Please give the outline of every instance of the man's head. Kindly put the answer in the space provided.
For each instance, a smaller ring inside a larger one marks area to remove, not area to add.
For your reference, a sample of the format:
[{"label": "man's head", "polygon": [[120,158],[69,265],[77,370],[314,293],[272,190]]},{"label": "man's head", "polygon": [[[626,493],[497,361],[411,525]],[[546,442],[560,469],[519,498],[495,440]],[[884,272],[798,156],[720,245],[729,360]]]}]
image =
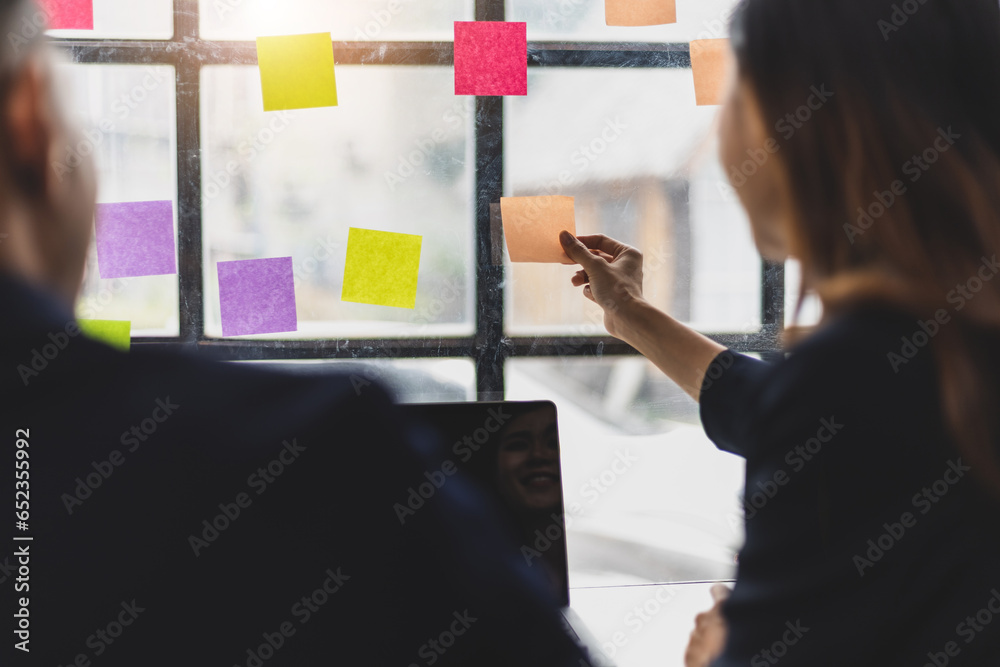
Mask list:
[{"label": "man's head", "polygon": [[74,302],[80,288],[91,231],[96,198],[95,169],[88,158],[69,172],[57,167],[68,147],[80,141],[79,132],[68,120],[55,85],[52,55],[38,26],[44,16],[32,0],[0,0],[0,25],[4,37],[0,42],[0,273],[12,274],[55,293],[68,307]]}]

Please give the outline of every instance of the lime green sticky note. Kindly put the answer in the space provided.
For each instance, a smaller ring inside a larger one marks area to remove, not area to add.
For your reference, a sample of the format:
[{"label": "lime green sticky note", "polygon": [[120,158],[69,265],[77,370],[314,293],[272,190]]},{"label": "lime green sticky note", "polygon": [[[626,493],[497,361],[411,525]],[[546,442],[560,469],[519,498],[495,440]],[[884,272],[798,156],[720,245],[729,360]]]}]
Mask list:
[{"label": "lime green sticky note", "polygon": [[331,33],[311,34],[267,37],[258,37],[257,42],[258,60],[262,85],[264,110],[269,111],[338,106]]},{"label": "lime green sticky note", "polygon": [[129,351],[131,339],[131,323],[127,321],[99,320],[79,319],[78,323],[80,330],[89,337],[125,352]]},{"label": "lime green sticky note", "polygon": [[415,307],[422,240],[421,236],[406,234],[350,228],[349,232],[342,301],[413,309]]}]

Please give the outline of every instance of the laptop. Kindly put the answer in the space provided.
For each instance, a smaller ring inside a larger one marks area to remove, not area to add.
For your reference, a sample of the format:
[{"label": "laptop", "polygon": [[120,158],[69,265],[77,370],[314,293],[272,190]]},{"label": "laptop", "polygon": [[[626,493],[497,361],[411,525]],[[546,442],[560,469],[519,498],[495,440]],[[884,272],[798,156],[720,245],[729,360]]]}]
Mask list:
[{"label": "laptop", "polygon": [[566,631],[587,653],[590,663],[596,667],[615,667],[596,639],[570,607],[565,516],[562,488],[562,472],[556,406],[550,401],[500,402],[405,404],[400,406],[415,421],[437,431],[447,451],[438,453],[454,462],[459,469],[479,485],[509,519],[518,548],[530,566],[542,568],[549,586],[560,602]]}]

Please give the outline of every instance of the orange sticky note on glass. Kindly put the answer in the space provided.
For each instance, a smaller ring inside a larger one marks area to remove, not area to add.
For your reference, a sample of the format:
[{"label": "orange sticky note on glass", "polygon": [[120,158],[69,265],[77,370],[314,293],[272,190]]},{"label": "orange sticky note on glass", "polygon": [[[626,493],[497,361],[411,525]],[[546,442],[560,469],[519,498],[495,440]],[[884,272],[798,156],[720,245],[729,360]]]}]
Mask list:
[{"label": "orange sticky note on glass", "polygon": [[696,100],[697,106],[718,105],[723,103],[725,97],[729,68],[733,59],[729,39],[707,39],[692,41],[690,45],[691,64],[694,76]]},{"label": "orange sticky note on glass", "polygon": [[606,25],[611,26],[649,26],[676,23],[676,0],[605,0]]},{"label": "orange sticky note on glass", "polygon": [[332,39],[330,32],[313,34],[267,37],[259,37],[256,42],[265,111],[287,110],[338,106]]},{"label": "orange sticky note on glass", "polygon": [[573,264],[562,248],[559,239],[560,232],[565,230],[576,235],[574,198],[567,196],[501,197],[501,217],[508,252],[512,262],[551,263]]}]

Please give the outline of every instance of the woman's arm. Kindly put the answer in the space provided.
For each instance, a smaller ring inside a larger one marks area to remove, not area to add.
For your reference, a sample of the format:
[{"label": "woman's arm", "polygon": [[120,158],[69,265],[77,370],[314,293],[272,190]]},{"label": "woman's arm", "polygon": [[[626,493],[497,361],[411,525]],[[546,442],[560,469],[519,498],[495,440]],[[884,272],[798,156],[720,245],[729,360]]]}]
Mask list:
[{"label": "woman's arm", "polygon": [[645,301],[642,296],[642,255],[638,250],[602,235],[575,237],[564,231],[559,238],[567,255],[583,267],[571,280],[575,286],[584,285],[583,295],[601,306],[605,313],[604,323],[609,333],[634,347],[698,402],[706,370],[713,359],[726,348],[682,324]]}]

